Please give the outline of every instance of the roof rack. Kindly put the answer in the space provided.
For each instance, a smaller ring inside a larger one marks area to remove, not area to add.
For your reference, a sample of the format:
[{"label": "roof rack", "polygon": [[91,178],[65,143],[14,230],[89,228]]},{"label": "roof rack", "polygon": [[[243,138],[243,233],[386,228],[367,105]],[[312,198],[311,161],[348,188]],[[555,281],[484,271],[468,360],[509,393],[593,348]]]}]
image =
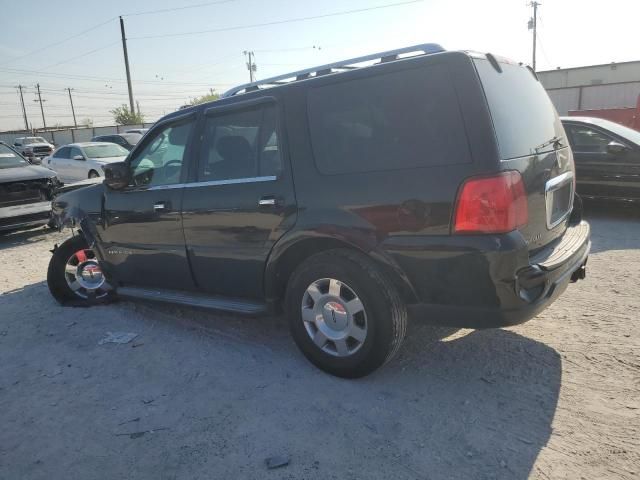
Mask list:
[{"label": "roof rack", "polygon": [[302,70],[277,76],[247,84],[240,85],[225,92],[222,96],[222,98],[230,97],[240,93],[245,93],[260,90],[260,87],[269,87],[281,85],[338,72],[350,70],[358,68],[357,64],[378,60],[383,63],[399,59],[400,55],[414,53],[420,55],[427,55],[446,51],[439,44],[431,43],[427,43],[368,55]]}]

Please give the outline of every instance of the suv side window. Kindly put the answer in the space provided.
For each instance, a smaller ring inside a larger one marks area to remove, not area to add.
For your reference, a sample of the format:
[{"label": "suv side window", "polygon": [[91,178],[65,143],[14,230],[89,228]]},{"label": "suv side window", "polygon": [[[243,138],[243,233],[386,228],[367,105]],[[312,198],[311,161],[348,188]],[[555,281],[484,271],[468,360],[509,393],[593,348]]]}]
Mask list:
[{"label": "suv side window", "polygon": [[450,72],[445,65],[436,64],[428,67],[411,69],[329,84],[310,89],[308,95],[308,113],[312,144],[316,164],[320,172],[326,174],[338,174],[457,164],[470,162],[470,154],[462,116]]},{"label": "suv side window", "polygon": [[129,165],[132,173],[132,178],[135,186],[149,187],[175,184],[180,183],[186,147],[195,121],[191,120],[170,124],[152,133],[142,150],[138,152],[131,160]]},{"label": "suv side window", "polygon": [[565,126],[569,130],[573,151],[581,153],[607,153],[607,145],[614,139],[599,131],[587,126],[573,124]]},{"label": "suv side window", "polygon": [[59,158],[68,159],[70,158],[70,154],[71,148],[69,147],[61,147],[54,155],[54,157]]},{"label": "suv side window", "polygon": [[272,176],[278,176],[282,167],[276,124],[276,106],[269,104],[209,116],[205,121],[204,138],[201,149],[198,171],[198,181],[217,181]]}]

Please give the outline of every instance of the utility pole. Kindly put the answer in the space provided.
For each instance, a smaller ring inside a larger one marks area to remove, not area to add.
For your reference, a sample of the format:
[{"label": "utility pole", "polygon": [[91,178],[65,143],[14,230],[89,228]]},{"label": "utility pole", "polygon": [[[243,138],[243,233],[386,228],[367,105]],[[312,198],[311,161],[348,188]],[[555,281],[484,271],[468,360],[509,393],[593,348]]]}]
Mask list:
[{"label": "utility pole", "polygon": [[67,88],[68,93],[71,106],[72,113],[74,122],[74,125],[77,129],[77,124],[75,112],[73,102],[71,93],[72,89],[71,88]]},{"label": "utility pole", "polygon": [[125,33],[124,22],[122,16],[120,16],[120,25],[122,41],[126,73],[130,106],[130,112],[135,113],[134,104],[130,72]]},{"label": "utility pole", "polygon": [[533,37],[532,60],[532,68],[535,73],[536,69],[536,46],[537,40],[536,42],[537,32],[537,7],[541,5],[541,4],[534,0],[529,5],[533,7],[533,17],[529,21],[528,28],[533,31]]},{"label": "utility pole", "polygon": [[20,98],[22,111],[25,124],[25,130],[29,131],[29,124],[27,118],[26,110],[24,102],[23,93],[23,88],[25,88],[21,85],[19,85],[15,88],[18,88],[19,92],[19,96]]},{"label": "utility pole", "polygon": [[255,63],[255,53],[252,51],[245,51],[243,52],[245,56],[246,58],[247,56],[247,64],[246,64],[249,71],[250,78],[250,82],[253,83],[255,80],[255,73],[257,70],[257,66]]},{"label": "utility pole", "polygon": [[47,128],[45,118],[43,107],[43,102],[47,100],[42,100],[41,95],[39,83],[36,85],[38,97],[39,98],[33,101],[35,101],[40,103],[41,113],[42,114],[43,126],[45,132]]},{"label": "utility pole", "polygon": [[136,100],[137,113],[138,117],[141,117],[139,102],[137,101]]}]

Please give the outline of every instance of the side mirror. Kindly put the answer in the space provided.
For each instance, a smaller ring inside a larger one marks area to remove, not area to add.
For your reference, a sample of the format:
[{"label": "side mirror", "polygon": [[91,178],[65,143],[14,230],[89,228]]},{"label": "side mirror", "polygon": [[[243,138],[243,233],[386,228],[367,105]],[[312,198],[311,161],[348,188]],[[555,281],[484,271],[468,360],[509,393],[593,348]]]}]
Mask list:
[{"label": "side mirror", "polygon": [[115,190],[121,190],[127,187],[130,182],[130,171],[127,162],[118,162],[104,165],[105,182],[108,188]]},{"label": "side mirror", "polygon": [[80,155],[75,155],[73,158],[73,160],[81,160],[79,161],[85,160],[84,156]]},{"label": "side mirror", "polygon": [[613,141],[607,145],[606,149],[609,154],[617,155],[622,153],[628,150],[628,147],[620,143]]}]

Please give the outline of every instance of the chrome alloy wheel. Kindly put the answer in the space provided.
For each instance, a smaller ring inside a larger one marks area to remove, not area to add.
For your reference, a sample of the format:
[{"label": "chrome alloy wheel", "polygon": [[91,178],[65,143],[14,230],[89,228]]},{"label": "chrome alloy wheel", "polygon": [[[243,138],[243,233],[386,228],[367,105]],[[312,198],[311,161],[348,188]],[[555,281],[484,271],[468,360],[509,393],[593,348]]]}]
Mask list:
[{"label": "chrome alloy wheel", "polygon": [[106,296],[111,289],[111,287],[106,280],[99,264],[92,250],[88,249],[83,249],[74,253],[66,262],[64,275],[68,286],[77,296],[84,299],[93,298],[97,299]]},{"label": "chrome alloy wheel", "polygon": [[367,335],[367,316],[363,305],[353,289],[346,284],[335,279],[325,278],[314,281],[303,294],[302,305],[302,320],[309,336],[317,347],[331,355],[339,357],[350,356],[359,350],[364,343]]}]

